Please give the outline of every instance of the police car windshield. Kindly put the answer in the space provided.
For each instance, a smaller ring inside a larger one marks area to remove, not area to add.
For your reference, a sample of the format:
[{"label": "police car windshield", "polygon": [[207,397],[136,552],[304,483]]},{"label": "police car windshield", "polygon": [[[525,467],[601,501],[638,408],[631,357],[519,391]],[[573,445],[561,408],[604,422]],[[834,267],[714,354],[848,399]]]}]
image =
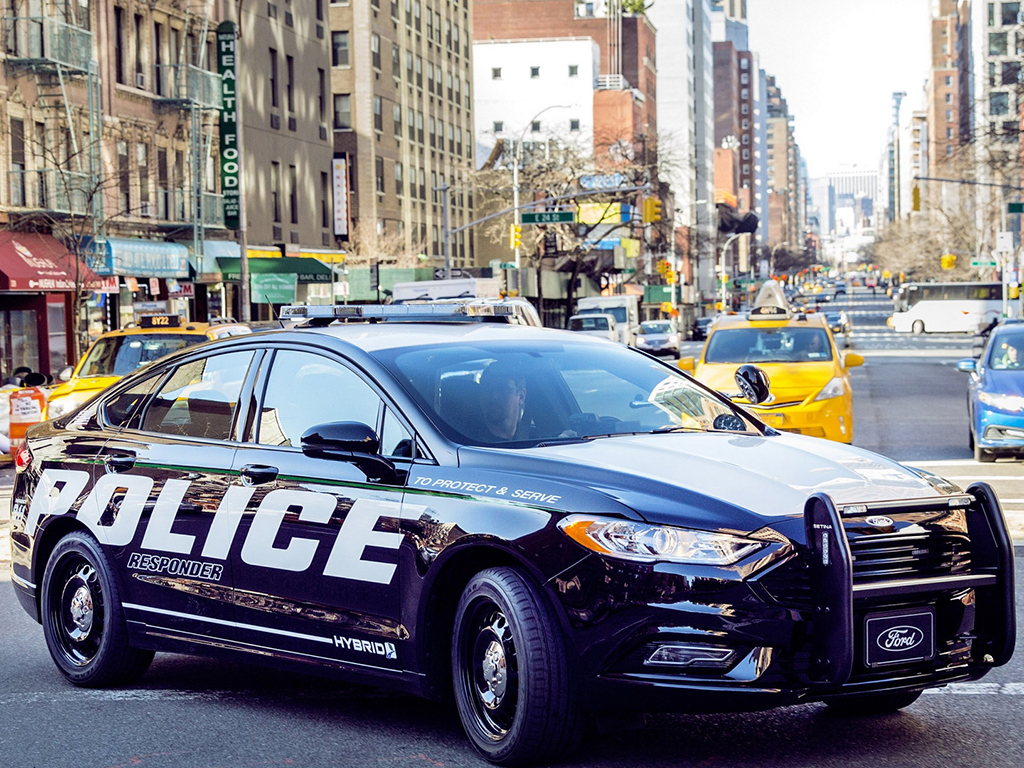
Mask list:
[{"label": "police car windshield", "polygon": [[79,374],[81,377],[96,376],[123,376],[166,355],[190,345],[204,341],[205,337],[198,334],[134,334],[123,336],[118,336],[99,340],[90,351]]},{"label": "police car windshield", "polygon": [[753,423],[709,391],[662,364],[641,357],[624,347],[585,344],[492,342],[383,350],[375,355],[397,377],[436,427],[454,443],[510,447],[529,447],[543,443],[591,439],[598,436],[692,430],[758,431]]},{"label": "police car windshield", "polygon": [[824,329],[783,327],[761,328],[724,329],[713,333],[709,341],[705,355],[705,363],[823,362],[832,360],[831,345]]}]

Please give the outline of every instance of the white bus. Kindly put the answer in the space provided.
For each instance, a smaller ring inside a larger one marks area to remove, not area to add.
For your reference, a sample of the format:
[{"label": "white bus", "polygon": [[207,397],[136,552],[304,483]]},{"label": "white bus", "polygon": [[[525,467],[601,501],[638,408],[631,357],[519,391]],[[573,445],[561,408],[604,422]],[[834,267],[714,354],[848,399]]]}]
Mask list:
[{"label": "white bus", "polygon": [[929,282],[925,283],[903,283],[894,295],[894,313],[890,319],[890,325],[898,333],[958,332],[965,333],[977,333],[1002,314],[1002,284],[982,282],[954,283]]}]

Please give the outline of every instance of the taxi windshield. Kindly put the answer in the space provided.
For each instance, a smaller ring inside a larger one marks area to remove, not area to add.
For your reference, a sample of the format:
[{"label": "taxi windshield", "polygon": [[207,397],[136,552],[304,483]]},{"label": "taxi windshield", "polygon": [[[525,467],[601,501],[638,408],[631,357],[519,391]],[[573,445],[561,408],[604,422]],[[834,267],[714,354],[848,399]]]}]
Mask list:
[{"label": "taxi windshield", "polygon": [[586,344],[492,342],[383,350],[374,354],[407,389],[426,415],[446,437],[460,444],[528,447],[555,442],[578,441],[603,436],[671,431],[723,431],[760,433],[754,422],[710,391],[663,364],[641,357],[624,347]]},{"label": "taxi windshield", "polygon": [[712,334],[705,353],[705,363],[739,363],[804,362],[832,361],[832,352],[826,330],[818,328],[769,327],[763,328],[752,327],[720,330]]},{"label": "taxi windshield", "polygon": [[100,339],[91,349],[81,369],[79,377],[100,376],[123,376],[170,353],[206,340],[205,336],[198,334],[134,334]]}]

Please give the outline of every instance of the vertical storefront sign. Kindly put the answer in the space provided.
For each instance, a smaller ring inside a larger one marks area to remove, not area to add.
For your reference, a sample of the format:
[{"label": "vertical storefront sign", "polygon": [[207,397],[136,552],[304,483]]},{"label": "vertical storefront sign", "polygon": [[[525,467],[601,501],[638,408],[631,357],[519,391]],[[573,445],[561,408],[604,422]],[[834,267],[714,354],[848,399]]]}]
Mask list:
[{"label": "vertical storefront sign", "polygon": [[333,158],[333,185],[334,207],[334,233],[340,238],[347,238],[349,233],[349,199],[347,157]]},{"label": "vertical storefront sign", "polygon": [[225,227],[229,229],[238,229],[240,225],[240,157],[238,140],[239,132],[237,89],[237,48],[236,25],[231,21],[224,21],[217,28],[217,46],[218,70],[221,77],[220,146],[221,183],[223,198]]}]

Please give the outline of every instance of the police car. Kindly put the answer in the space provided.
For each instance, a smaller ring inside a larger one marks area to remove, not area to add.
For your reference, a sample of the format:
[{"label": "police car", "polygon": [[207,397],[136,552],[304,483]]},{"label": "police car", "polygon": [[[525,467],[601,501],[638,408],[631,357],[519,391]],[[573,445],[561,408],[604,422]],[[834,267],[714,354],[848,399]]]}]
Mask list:
[{"label": "police car", "polygon": [[[192,346],[137,371],[70,414],[32,428],[18,455],[12,519],[13,584],[22,606],[39,621],[56,668],[77,686],[112,686],[138,680],[158,650],[216,655],[377,684],[441,700],[451,693],[472,746],[495,764],[557,760],[578,744],[589,713],[622,709],[707,711],[748,710],[823,700],[841,711],[884,712],[906,707],[926,688],[979,678],[1011,657],[1015,641],[1012,547],[997,497],[983,482],[965,489],[860,449],[773,430],[725,397],[645,353],[576,334],[493,321],[498,307],[289,307],[301,327]],[[766,397],[763,373],[745,366],[737,376],[752,403]]]}]

